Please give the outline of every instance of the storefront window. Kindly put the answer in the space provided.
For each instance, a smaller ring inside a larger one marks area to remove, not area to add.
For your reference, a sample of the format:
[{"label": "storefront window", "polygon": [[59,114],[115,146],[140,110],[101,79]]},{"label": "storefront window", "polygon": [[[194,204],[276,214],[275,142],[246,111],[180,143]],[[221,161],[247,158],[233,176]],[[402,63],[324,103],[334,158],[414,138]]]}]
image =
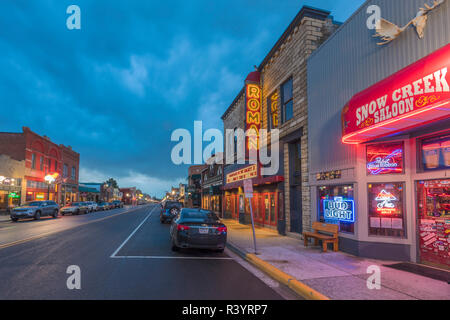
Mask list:
[{"label": "storefront window", "polygon": [[435,170],[450,169],[450,133],[445,135],[441,136],[422,140],[421,143],[422,163],[422,169],[426,171]]},{"label": "storefront window", "polygon": [[435,180],[431,181],[418,181],[417,186],[418,212],[419,218],[418,224],[419,228],[420,258],[421,262],[426,262],[447,268],[450,268],[450,189],[450,180]]},{"label": "storefront window", "polygon": [[403,173],[403,154],[404,150],[402,142],[398,143],[389,143],[370,145],[367,146],[367,175],[377,175],[388,174]]},{"label": "storefront window", "polygon": [[376,183],[368,185],[369,221],[369,235],[380,236],[384,236],[406,238],[406,231],[404,205],[404,183]]},{"label": "storefront window", "polygon": [[353,202],[354,196],[354,190],[353,185],[341,185],[337,186],[323,186],[318,188],[318,195],[319,221],[322,222],[339,225],[340,232],[354,233],[355,207]]}]

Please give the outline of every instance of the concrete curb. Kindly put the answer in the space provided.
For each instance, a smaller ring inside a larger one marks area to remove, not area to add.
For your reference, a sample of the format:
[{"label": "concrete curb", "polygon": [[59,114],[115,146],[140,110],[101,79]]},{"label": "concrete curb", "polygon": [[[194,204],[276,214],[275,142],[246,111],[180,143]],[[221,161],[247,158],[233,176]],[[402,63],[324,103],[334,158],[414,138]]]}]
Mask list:
[{"label": "concrete curb", "polygon": [[305,284],[299,281],[292,276],[284,272],[267,262],[259,258],[255,254],[251,254],[246,252],[235,245],[227,241],[227,247],[232,251],[238,255],[243,259],[249,262],[256,267],[267,274],[274,279],[279,282],[287,286],[292,290],[302,297],[308,300],[331,300],[330,298],[311,288]]}]

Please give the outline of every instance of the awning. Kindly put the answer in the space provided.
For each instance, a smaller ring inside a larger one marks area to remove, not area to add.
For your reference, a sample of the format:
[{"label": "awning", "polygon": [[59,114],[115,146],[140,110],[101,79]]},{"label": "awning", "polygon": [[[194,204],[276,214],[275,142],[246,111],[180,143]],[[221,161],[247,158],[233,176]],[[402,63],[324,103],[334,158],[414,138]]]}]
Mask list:
[{"label": "awning", "polygon": [[[265,177],[253,178],[252,181],[254,186],[258,186],[268,184],[266,185],[285,181],[283,176],[267,176],[269,177]],[[243,187],[243,181],[239,181],[238,182],[228,183],[221,189],[226,190],[236,189],[240,187]]]},{"label": "awning", "polygon": [[94,188],[83,186],[79,186],[78,190],[80,191],[78,192],[89,193],[101,193],[95,188]]},{"label": "awning", "polygon": [[450,118],[450,74],[448,70],[450,66],[450,43],[435,52],[363,91],[355,95],[344,108],[342,112],[343,143],[350,144],[357,144],[388,136],[407,130],[425,125],[443,119]]}]

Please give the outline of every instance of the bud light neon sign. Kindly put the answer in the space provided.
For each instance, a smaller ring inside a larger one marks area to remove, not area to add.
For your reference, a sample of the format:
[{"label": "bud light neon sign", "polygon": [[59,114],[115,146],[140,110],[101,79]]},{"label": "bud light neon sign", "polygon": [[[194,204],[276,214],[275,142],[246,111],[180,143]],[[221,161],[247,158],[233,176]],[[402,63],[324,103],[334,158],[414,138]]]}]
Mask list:
[{"label": "bud light neon sign", "polygon": [[344,199],[343,197],[336,197],[332,200],[323,200],[324,216],[325,220],[332,220],[351,223],[355,222],[354,204],[353,200]]}]

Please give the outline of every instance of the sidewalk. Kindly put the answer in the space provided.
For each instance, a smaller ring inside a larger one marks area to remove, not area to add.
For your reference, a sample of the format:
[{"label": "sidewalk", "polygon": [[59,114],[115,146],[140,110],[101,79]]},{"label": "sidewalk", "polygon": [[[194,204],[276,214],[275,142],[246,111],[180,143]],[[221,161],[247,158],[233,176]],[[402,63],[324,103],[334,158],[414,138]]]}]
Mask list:
[{"label": "sidewalk", "polygon": [[[395,263],[395,261],[384,261],[362,258],[341,252],[331,252],[323,253],[321,248],[312,246],[305,249],[302,241],[288,237],[284,237],[272,230],[256,228],[256,233],[258,253],[257,257],[272,265],[279,270],[291,276],[307,286],[334,300],[407,300],[411,299],[428,300],[450,300],[450,285],[445,282],[382,266]],[[228,242],[231,249],[237,250],[243,255],[254,253],[253,238],[251,226],[242,225],[233,220],[222,220],[228,226]],[[375,264],[381,268],[381,290],[368,290],[366,280],[371,275],[366,273],[367,267]]]},{"label": "sidewalk", "polygon": [[0,222],[11,221],[10,218],[10,216],[8,215],[0,215]]}]

